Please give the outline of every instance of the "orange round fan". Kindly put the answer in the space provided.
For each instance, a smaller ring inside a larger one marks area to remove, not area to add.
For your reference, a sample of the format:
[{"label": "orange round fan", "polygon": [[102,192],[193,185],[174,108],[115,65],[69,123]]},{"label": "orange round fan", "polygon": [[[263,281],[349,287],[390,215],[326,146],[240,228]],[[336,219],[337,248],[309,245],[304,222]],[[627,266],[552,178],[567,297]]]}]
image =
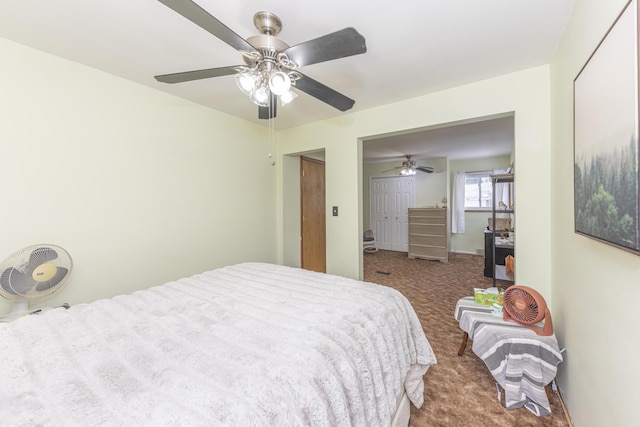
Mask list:
[{"label": "orange round fan", "polygon": [[[507,288],[504,293],[503,298],[503,319],[506,321],[514,321],[532,330],[537,334],[543,336],[548,336],[553,334],[553,329],[551,315],[544,298],[538,292],[531,288],[526,286],[515,285]],[[544,326],[535,325],[544,320]]]}]

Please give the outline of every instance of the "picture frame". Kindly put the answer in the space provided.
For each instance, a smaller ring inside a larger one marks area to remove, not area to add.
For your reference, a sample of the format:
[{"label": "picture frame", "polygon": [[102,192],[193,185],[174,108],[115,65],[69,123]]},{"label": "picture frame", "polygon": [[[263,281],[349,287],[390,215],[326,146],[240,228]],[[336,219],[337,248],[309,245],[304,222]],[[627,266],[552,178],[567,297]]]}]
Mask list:
[{"label": "picture frame", "polygon": [[574,232],[640,255],[638,172],[638,43],[638,0],[630,0],[600,42],[574,80]]}]

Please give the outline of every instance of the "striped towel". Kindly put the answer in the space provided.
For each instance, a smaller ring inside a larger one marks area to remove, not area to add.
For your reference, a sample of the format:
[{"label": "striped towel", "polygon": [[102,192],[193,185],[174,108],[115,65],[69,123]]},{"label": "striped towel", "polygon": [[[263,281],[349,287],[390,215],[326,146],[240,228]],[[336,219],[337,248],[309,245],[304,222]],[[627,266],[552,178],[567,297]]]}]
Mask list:
[{"label": "striped towel", "polygon": [[540,336],[531,330],[514,322],[504,321],[502,317],[491,314],[491,306],[474,303],[474,297],[464,297],[457,302],[455,310],[455,319],[459,321],[460,328],[467,333],[473,341],[472,350],[486,365],[498,383],[505,391],[506,409],[525,407],[538,416],[545,416],[551,414],[551,409],[544,387],[555,378],[558,364],[563,360],[555,335]]}]

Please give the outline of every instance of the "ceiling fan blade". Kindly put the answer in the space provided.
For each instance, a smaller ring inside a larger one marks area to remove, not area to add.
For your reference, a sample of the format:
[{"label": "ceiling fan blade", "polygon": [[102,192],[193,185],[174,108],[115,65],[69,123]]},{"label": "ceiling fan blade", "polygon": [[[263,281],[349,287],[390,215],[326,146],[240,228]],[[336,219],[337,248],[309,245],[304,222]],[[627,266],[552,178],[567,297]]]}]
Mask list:
[{"label": "ceiling fan blade", "polygon": [[394,167],[394,168],[387,170],[381,172],[381,173],[385,173],[394,171],[400,169],[402,169],[402,167]]},{"label": "ceiling fan blade", "polygon": [[355,101],[324,85],[307,76],[297,72],[301,78],[295,81],[295,87],[300,90],[328,104],[341,111],[346,111],[353,107]]},{"label": "ceiling fan blade", "polygon": [[276,117],[277,109],[277,101],[278,99],[276,95],[272,94],[270,96],[270,106],[258,106],[258,115],[259,119],[271,119]]},{"label": "ceiling fan blade", "polygon": [[240,51],[249,52],[257,52],[255,48],[245,40],[194,2],[190,0],[157,0],[218,38],[229,45]]},{"label": "ceiling fan blade", "polygon": [[426,173],[433,173],[434,171],[435,170],[431,167],[425,166],[416,166],[415,169]]},{"label": "ceiling fan blade", "polygon": [[341,58],[359,54],[365,53],[367,49],[364,37],[357,32],[354,28],[349,27],[342,30],[308,41],[290,47],[281,52],[286,54],[288,58],[298,66],[303,66]]},{"label": "ceiling fan blade", "polygon": [[177,83],[223,76],[234,74],[237,72],[236,68],[240,66],[231,66],[227,67],[223,67],[206,69],[168,74],[155,76],[155,79],[160,82],[167,83]]}]

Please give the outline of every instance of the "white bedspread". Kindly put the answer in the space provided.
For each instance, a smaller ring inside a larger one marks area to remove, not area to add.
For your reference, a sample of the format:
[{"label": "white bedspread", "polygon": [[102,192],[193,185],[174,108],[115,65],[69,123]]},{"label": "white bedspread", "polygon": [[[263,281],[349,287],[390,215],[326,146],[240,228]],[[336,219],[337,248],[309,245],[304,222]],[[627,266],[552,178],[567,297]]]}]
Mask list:
[{"label": "white bedspread", "polygon": [[419,407],[423,402],[423,375],[436,359],[412,307],[403,295],[391,288],[303,270],[260,263],[247,263],[218,269],[128,295],[51,311],[0,324],[0,426],[72,426],[144,425],[215,426],[388,425],[396,405],[396,398],[404,387],[412,403]]}]

